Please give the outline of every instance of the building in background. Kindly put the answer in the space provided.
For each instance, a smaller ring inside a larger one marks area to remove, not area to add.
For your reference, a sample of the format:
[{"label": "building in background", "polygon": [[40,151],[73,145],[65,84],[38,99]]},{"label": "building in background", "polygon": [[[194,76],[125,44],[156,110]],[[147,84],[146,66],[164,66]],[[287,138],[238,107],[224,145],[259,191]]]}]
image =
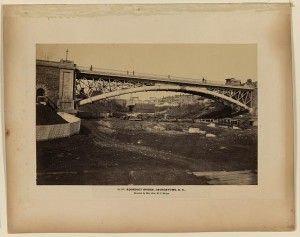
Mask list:
[{"label": "building in background", "polygon": [[177,106],[193,104],[203,104],[204,98],[200,96],[192,95],[181,94],[177,95],[166,97],[161,98],[157,100],[156,106]]}]

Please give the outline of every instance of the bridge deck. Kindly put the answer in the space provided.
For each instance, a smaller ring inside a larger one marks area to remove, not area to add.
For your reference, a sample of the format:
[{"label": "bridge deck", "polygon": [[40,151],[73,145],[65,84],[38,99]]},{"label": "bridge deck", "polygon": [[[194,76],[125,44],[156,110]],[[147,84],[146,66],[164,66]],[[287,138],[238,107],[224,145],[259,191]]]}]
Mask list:
[{"label": "bridge deck", "polygon": [[98,77],[103,76],[117,79],[138,80],[145,81],[149,81],[157,83],[163,83],[174,84],[189,85],[193,86],[194,85],[206,87],[214,87],[227,88],[245,90],[254,90],[255,88],[248,86],[243,86],[229,85],[223,84],[217,81],[205,80],[205,82],[201,79],[190,78],[182,77],[167,75],[149,74],[136,72],[123,71],[119,70],[103,69],[93,68],[91,71],[90,68],[79,66],[75,66],[78,71],[79,75],[83,76],[94,77]]}]

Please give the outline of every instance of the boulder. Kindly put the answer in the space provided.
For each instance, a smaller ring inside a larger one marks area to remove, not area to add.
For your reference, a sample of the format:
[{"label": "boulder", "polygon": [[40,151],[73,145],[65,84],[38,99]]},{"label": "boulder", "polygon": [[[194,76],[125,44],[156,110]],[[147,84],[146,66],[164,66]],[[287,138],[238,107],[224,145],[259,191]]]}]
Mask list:
[{"label": "boulder", "polygon": [[206,132],[207,131],[202,131],[198,128],[194,128],[193,127],[189,128],[188,133],[193,134],[205,134]]},{"label": "boulder", "polygon": [[220,128],[228,128],[228,126],[224,125],[219,125]]},{"label": "boulder", "polygon": [[238,127],[234,126],[231,128],[236,129],[241,129]]},{"label": "boulder", "polygon": [[188,130],[189,133],[199,133],[200,129],[198,128],[196,128],[190,127]]},{"label": "boulder", "polygon": [[206,134],[206,137],[211,138],[213,138],[217,136],[213,134],[208,134],[210,133]]},{"label": "boulder", "polygon": [[206,126],[210,127],[216,127],[215,123],[211,123]]}]

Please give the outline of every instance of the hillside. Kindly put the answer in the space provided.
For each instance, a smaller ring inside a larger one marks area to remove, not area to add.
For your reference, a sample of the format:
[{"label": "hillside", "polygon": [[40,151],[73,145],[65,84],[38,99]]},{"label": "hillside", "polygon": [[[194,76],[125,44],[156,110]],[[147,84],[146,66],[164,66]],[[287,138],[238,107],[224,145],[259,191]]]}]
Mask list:
[{"label": "hillside", "polygon": [[[181,105],[183,106],[164,108],[165,109],[163,111],[169,115],[170,117],[183,118],[220,118],[227,117],[231,116],[232,111],[230,107],[226,106],[221,103],[217,102],[212,102],[211,104],[207,105],[194,104],[192,105]],[[160,112],[163,109],[163,108],[160,108]]]},{"label": "hillside", "polygon": [[[154,108],[150,110],[145,110],[144,106],[137,104],[133,107],[132,111],[138,113],[151,113],[160,114],[162,115],[167,113],[169,117],[180,118],[218,118],[233,117],[232,111],[231,107],[225,105],[219,102],[213,102],[206,104],[190,104],[178,106],[171,106],[155,107],[151,103],[150,105]],[[104,101],[99,101],[79,107],[79,111],[84,112],[89,114],[108,113],[129,113],[129,107],[123,106],[119,104],[114,100],[108,100]],[[84,113],[80,113],[81,115]]]}]

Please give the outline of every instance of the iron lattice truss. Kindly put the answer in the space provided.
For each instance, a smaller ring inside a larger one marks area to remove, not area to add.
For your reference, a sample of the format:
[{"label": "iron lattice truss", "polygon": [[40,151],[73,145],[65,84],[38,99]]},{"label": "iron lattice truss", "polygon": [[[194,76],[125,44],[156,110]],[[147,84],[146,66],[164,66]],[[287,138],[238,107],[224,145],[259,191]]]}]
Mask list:
[{"label": "iron lattice truss", "polygon": [[222,88],[211,87],[207,88],[207,89],[224,95],[228,97],[238,101],[250,107],[252,107],[253,97],[253,91],[251,90],[246,90],[230,88]]},{"label": "iron lattice truss", "polygon": [[96,95],[107,93],[119,90],[133,88],[137,87],[150,86],[155,84],[151,82],[144,82],[125,79],[122,80],[110,79],[95,78],[91,79],[83,78],[78,78],[80,79],[76,79],[76,97],[79,98],[89,98]]},{"label": "iron lattice truss", "polygon": [[[106,93],[112,92],[125,89],[155,85],[155,82],[144,81],[138,80],[131,80],[127,78],[122,79],[108,78],[103,79],[99,77],[97,78],[89,78],[81,77],[76,79],[76,97],[79,99],[83,99]],[[252,107],[253,99],[253,90],[245,89],[230,87],[209,86],[205,86],[206,89],[226,96],[242,103],[247,106]],[[218,98],[214,98],[214,100],[221,100]],[[226,104],[226,101],[221,101]]]}]

